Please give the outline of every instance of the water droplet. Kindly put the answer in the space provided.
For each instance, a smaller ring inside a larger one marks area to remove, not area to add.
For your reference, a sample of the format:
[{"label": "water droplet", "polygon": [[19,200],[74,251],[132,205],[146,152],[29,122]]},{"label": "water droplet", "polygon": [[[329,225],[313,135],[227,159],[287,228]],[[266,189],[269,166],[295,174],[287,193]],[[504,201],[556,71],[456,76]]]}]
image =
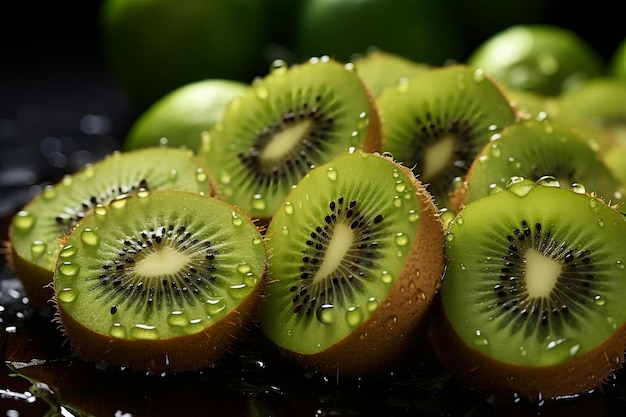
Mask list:
[{"label": "water droplet", "polygon": [[243,223],[243,219],[234,211],[231,212],[232,224],[235,226],[241,226]]},{"label": "water droplet", "polygon": [[494,143],[490,145],[489,154],[491,156],[495,158],[497,158],[501,156],[501,150],[498,145]]},{"label": "water droplet", "polygon": [[287,236],[289,233],[289,231],[288,226],[283,226],[281,231],[283,235]]},{"label": "water droplet", "polygon": [[462,225],[464,221],[463,217],[460,214],[455,218],[454,223],[458,225]]},{"label": "water droplet", "polygon": [[260,210],[264,210],[266,207],[266,203],[261,194],[254,194],[252,199],[251,206],[253,209]]},{"label": "water droplet", "polygon": [[149,195],[149,191],[147,189],[143,188],[142,188],[135,194],[140,198],[144,198],[148,196]]},{"label": "water droplet", "polygon": [[330,304],[322,304],[316,311],[316,319],[323,324],[329,325],[335,322],[335,318],[334,305]]},{"label": "water droplet", "polygon": [[379,301],[374,297],[370,297],[367,302],[367,309],[370,313],[374,311],[378,308],[379,304]]},{"label": "water droplet", "polygon": [[214,316],[226,310],[226,304],[220,299],[210,299],[206,301],[205,305],[205,309],[206,313],[210,316]]},{"label": "water droplet", "polygon": [[124,194],[117,197],[110,203],[110,206],[116,209],[121,209],[125,207],[127,202],[128,197],[129,196]]},{"label": "water droplet", "polygon": [[420,216],[420,214],[417,210],[411,209],[408,213],[408,221],[412,223],[413,223],[419,220]]},{"label": "water droplet", "polygon": [[71,262],[63,262],[58,266],[58,270],[62,275],[69,276],[73,276],[77,275],[80,269],[80,266]]},{"label": "water droplet", "polygon": [[250,272],[251,271],[251,267],[248,263],[242,262],[244,263],[240,263],[237,267],[237,271],[241,274],[245,274],[244,275]]},{"label": "water droplet", "polygon": [[560,187],[560,183],[556,177],[552,176],[541,176],[536,182],[536,184],[543,186],[554,187]]},{"label": "water droplet", "polygon": [[369,118],[367,114],[367,112],[361,112],[358,117],[357,124],[357,128],[361,130],[366,129],[369,124]]},{"label": "water droplet", "polygon": [[254,236],[252,239],[252,244],[254,245],[258,245],[264,242],[262,238],[258,236]]},{"label": "water droplet", "polygon": [[250,287],[254,287],[256,285],[258,281],[258,276],[251,272],[248,272],[245,276],[243,280],[243,283]]},{"label": "water droplet", "polygon": [[17,232],[27,232],[32,229],[35,223],[35,216],[27,211],[20,211],[13,217],[13,226]]},{"label": "water droplet", "polygon": [[598,305],[599,306],[604,306],[606,303],[606,299],[601,295],[596,295],[594,298],[594,304]]},{"label": "water droplet", "polygon": [[385,320],[383,324],[387,327],[390,328],[394,328],[397,322],[397,317],[398,316],[392,315]]},{"label": "water droplet", "polygon": [[510,178],[506,185],[506,189],[507,189],[511,192],[519,197],[525,197],[536,184],[533,182],[524,180],[524,178],[515,176]]},{"label": "water droplet", "polygon": [[284,205],[284,210],[286,214],[290,215],[294,213],[294,207],[292,203],[287,201]]},{"label": "water droplet", "polygon": [[439,217],[442,223],[445,230],[448,228],[452,221],[455,217],[455,213],[452,211],[447,209],[447,208],[443,208],[439,210]]},{"label": "water droplet", "polygon": [[620,260],[617,260],[615,264],[615,268],[619,270],[623,270],[625,267],[624,263]]},{"label": "water droplet", "polygon": [[597,218],[597,226],[601,228],[604,227],[604,223],[603,219],[599,218]]},{"label": "water droplet", "polygon": [[122,324],[118,323],[114,323],[109,329],[109,335],[112,337],[120,339],[126,339],[127,337],[127,333],[125,328]]},{"label": "water droplet", "polygon": [[393,282],[393,277],[387,270],[383,270],[381,273],[381,281],[386,284],[389,284]]},{"label": "water droplet", "polygon": [[166,137],[160,137],[158,143],[160,147],[167,147],[169,142],[168,138]]},{"label": "water droplet", "polygon": [[233,285],[229,286],[227,290],[228,294],[234,299],[242,299],[246,297],[249,293],[249,291],[248,286],[244,283],[240,283],[242,284]]},{"label": "water droplet", "polygon": [[174,181],[177,179],[178,175],[178,170],[176,169],[172,169],[169,171],[168,178],[170,181]]},{"label": "water droplet", "polygon": [[516,158],[510,157],[507,160],[507,162],[511,169],[516,170],[522,169],[521,168],[521,162],[520,162],[514,159]]},{"label": "water droplet", "polygon": [[337,172],[333,167],[329,167],[327,170],[327,177],[332,181],[333,181],[337,180],[338,174],[337,176]]},{"label": "water droplet", "polygon": [[288,69],[288,65],[287,62],[281,59],[276,59],[271,63],[270,68],[270,72],[274,75],[282,75],[286,73]]},{"label": "water droplet", "polygon": [[168,315],[167,319],[167,323],[171,326],[181,327],[184,326],[188,323],[188,320],[183,311],[173,311]]},{"label": "water droplet", "polygon": [[483,347],[488,345],[489,344],[489,340],[488,339],[480,330],[476,330],[474,336],[472,340],[472,344],[477,347]]},{"label": "water droplet", "polygon": [[72,245],[65,245],[61,250],[59,254],[59,258],[65,259],[69,258],[75,255],[76,251],[76,247]]},{"label": "water droplet", "polygon": [[70,303],[74,302],[77,298],[78,294],[78,292],[72,288],[67,287],[65,288],[64,288],[59,291],[57,296],[59,300],[60,301],[64,303]]},{"label": "water droplet", "polygon": [[396,234],[395,241],[398,246],[402,247],[407,245],[409,241],[409,239],[407,235],[401,232],[400,232]]},{"label": "water droplet", "polygon": [[401,180],[396,182],[395,187],[396,192],[401,193],[405,191],[406,189],[406,184],[402,181]]},{"label": "water droplet", "polygon": [[206,182],[207,180],[207,175],[203,168],[197,168],[196,173],[196,181],[201,182]]},{"label": "water droplet", "polygon": [[71,175],[67,174],[68,175],[64,175],[60,182],[61,184],[65,186],[69,186],[72,185],[73,181],[73,179]]},{"label": "water droplet", "polygon": [[493,195],[503,190],[503,187],[498,184],[494,183],[490,183],[492,184],[489,184],[487,194],[489,195]]},{"label": "water droplet", "polygon": [[402,201],[401,196],[395,195],[393,201],[393,205],[397,208],[403,207],[402,206]]},{"label": "water droplet", "polygon": [[586,190],[584,186],[582,184],[575,182],[571,184],[571,190],[579,194],[585,194]]},{"label": "water droplet", "polygon": [[159,340],[159,333],[155,326],[148,325],[142,324],[137,324],[131,328],[129,334],[132,339],[143,340]]},{"label": "water droplet", "polygon": [[484,69],[480,68],[477,68],[474,72],[473,77],[475,82],[482,82],[485,78],[486,77]]},{"label": "water droplet", "polygon": [[260,99],[263,100],[267,99],[269,97],[269,93],[268,89],[264,86],[261,85],[256,88],[255,91],[256,96]]},{"label": "water droplet", "polygon": [[392,174],[393,178],[399,178],[400,176],[400,174],[398,170],[396,169],[394,169]]},{"label": "water droplet", "polygon": [[345,314],[345,319],[348,325],[352,327],[355,327],[361,324],[363,320],[363,316],[362,312],[358,306],[353,306],[349,307]]},{"label": "water droplet", "polygon": [[92,229],[86,228],[81,233],[81,241],[87,245],[92,247],[96,247],[99,245],[100,241],[100,236],[94,231]]},{"label": "water droplet", "polygon": [[50,185],[46,185],[43,189],[41,195],[43,199],[48,201],[54,199],[57,195],[56,189],[52,186]]},{"label": "water droplet", "polygon": [[196,334],[204,330],[203,319],[201,318],[195,318],[190,320],[189,320],[184,327],[184,330],[186,334]]},{"label": "water droplet", "polygon": [[100,204],[98,204],[94,209],[94,213],[98,216],[105,216],[108,212],[107,208],[104,206]]},{"label": "water droplet", "polygon": [[36,240],[31,243],[31,252],[32,256],[36,258],[44,254],[47,248],[47,244],[45,242],[38,240]]},{"label": "water droplet", "polygon": [[86,164],[85,164],[81,172],[81,174],[84,179],[93,177],[95,173],[95,169],[92,163],[88,163]]},{"label": "water droplet", "polygon": [[445,235],[445,241],[448,242],[452,242],[454,239],[454,234],[450,232],[447,232]]}]

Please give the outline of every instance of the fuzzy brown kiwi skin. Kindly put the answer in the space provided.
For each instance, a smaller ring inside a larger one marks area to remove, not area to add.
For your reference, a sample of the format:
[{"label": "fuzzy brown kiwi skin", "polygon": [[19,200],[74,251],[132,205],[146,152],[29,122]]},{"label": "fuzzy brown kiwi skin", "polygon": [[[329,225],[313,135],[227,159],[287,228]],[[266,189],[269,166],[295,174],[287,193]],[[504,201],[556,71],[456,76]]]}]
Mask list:
[{"label": "fuzzy brown kiwi skin", "polygon": [[425,333],[432,302],[440,287],[444,268],[444,255],[443,228],[432,196],[414,176],[409,169],[398,164],[398,168],[405,172],[412,180],[417,190],[416,194],[422,205],[419,228],[409,255],[394,287],[366,322],[353,331],[350,335],[323,352],[312,354],[301,354],[283,351],[301,365],[329,375],[359,376],[395,368],[400,364],[409,350],[420,343],[416,343],[416,338]]},{"label": "fuzzy brown kiwi skin", "polygon": [[93,331],[87,328],[65,312],[54,296],[51,301],[55,307],[55,320],[60,330],[68,339],[77,356],[88,362],[113,366],[150,374],[190,372],[200,370],[216,363],[229,352],[239,342],[245,331],[256,323],[258,316],[258,308],[264,294],[269,258],[259,280],[253,291],[233,310],[210,327],[196,334],[160,340],[137,340],[117,339]]},{"label": "fuzzy brown kiwi skin", "polygon": [[514,395],[532,402],[568,396],[580,395],[601,387],[611,373],[623,365],[626,340],[626,324],[617,329],[611,337],[602,344],[591,351],[559,364],[545,367],[525,367],[496,361],[469,347],[456,333],[446,316],[440,297],[436,297],[431,318],[428,328],[428,340],[438,358],[447,369],[460,380],[488,394],[493,394],[502,398],[513,398]]}]

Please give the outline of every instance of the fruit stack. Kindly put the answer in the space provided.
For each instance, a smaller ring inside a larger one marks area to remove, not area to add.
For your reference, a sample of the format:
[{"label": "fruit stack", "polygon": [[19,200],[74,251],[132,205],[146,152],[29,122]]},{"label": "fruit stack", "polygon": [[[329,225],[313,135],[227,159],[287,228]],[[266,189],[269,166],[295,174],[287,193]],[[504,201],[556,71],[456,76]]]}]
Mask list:
[{"label": "fruit stack", "polygon": [[[557,26],[517,24],[494,33],[461,61],[452,47],[418,60],[383,38],[375,48],[336,52],[319,37],[300,35],[303,51],[316,51],[291,63],[288,51],[275,52],[270,70],[247,82],[224,76],[191,81],[161,94],[151,90],[151,102],[130,129],[121,149],[49,186],[14,216],[10,232],[10,259],[34,306],[44,309],[50,302],[76,354],[86,360],[150,373],[195,371],[215,364],[254,322],[273,346],[303,367],[331,375],[363,375],[396,367],[420,345],[428,345],[453,376],[483,391],[533,400],[583,394],[598,387],[622,365],[626,344],[626,253],[622,246],[626,232],[626,215],[621,211],[626,185],[626,40],[615,50],[610,66],[578,34]],[[123,36],[120,27],[137,29],[122,2],[110,1],[103,13],[107,36]],[[307,16],[323,15],[321,2],[308,1]],[[114,58],[115,70],[122,71],[126,58]],[[146,83],[140,86],[144,100],[151,87]]]}]

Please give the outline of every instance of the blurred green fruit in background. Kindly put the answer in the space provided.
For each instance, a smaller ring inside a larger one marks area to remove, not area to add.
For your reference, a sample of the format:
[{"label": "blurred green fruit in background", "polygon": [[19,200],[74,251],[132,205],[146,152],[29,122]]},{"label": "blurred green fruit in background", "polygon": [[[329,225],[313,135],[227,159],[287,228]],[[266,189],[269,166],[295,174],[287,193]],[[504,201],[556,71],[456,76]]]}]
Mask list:
[{"label": "blurred green fruit in background", "polygon": [[626,79],[626,39],[625,37],[618,46],[617,46],[610,59],[609,67],[609,71],[610,75]]},{"label": "blurred green fruit in background", "polygon": [[441,65],[448,59],[460,60],[462,55],[460,27],[456,24],[455,15],[450,1],[442,0],[303,0],[295,31],[294,48],[297,56],[302,59],[312,56],[328,55],[340,61],[349,61],[359,54],[364,55],[368,50],[375,49],[399,55],[411,60],[432,65]]},{"label": "blurred green fruit in background", "polygon": [[200,144],[202,132],[208,130],[216,123],[220,121],[226,107],[232,100],[245,92],[249,85],[242,82],[223,79],[208,79],[183,85],[173,90],[155,102],[137,118],[130,128],[123,145],[125,150],[162,145],[177,147],[183,146],[195,151]]},{"label": "blurred green fruit in background", "polygon": [[604,74],[605,67],[601,57],[584,39],[574,32],[558,26],[545,24],[543,25],[516,25],[494,34],[472,52],[467,61],[470,66],[482,68],[509,89],[531,91],[550,96],[555,96],[582,83],[586,80]]},{"label": "blurred green fruit in background", "polygon": [[175,88],[191,82],[209,78],[223,78],[249,82],[266,69],[263,59],[263,51],[267,38],[267,16],[264,2],[255,0],[104,0],[100,12],[101,35],[104,52],[113,74],[131,98],[140,108],[144,108]]}]

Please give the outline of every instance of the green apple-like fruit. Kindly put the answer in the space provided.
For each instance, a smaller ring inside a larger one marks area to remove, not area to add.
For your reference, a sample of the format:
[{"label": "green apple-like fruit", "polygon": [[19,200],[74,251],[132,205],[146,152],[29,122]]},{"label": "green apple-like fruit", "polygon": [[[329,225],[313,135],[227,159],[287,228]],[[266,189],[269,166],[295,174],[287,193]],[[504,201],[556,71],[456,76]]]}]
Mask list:
[{"label": "green apple-like fruit", "polygon": [[516,25],[494,34],[472,52],[467,61],[470,66],[482,68],[509,89],[531,91],[550,96],[555,96],[580,84],[588,79],[601,75],[604,71],[604,64],[598,52],[584,39],[574,32],[559,26],[545,24],[541,25]]},{"label": "green apple-like fruit", "polygon": [[200,144],[203,131],[208,131],[215,123],[219,122],[226,107],[232,100],[241,95],[247,90],[249,84],[238,81],[223,79],[207,79],[186,84],[173,90],[155,102],[138,117],[131,126],[123,144],[125,150],[162,145],[177,147],[183,146],[194,151]]},{"label": "green apple-like fruit", "polygon": [[356,55],[362,55],[374,48],[399,55],[418,62],[441,66],[447,59],[460,59],[461,52],[459,27],[456,23],[451,1],[441,0],[303,0],[294,42],[294,49],[301,59],[311,56],[328,55],[340,61],[349,61]]},{"label": "green apple-like fruit", "polygon": [[257,0],[208,1],[204,0],[144,0],[140,1],[124,0],[104,0],[100,10],[99,18],[103,51],[113,74],[134,101],[144,108],[175,88],[188,83],[208,78],[224,78],[248,82],[265,69],[262,56],[262,48],[266,40],[266,15],[263,3]]}]

